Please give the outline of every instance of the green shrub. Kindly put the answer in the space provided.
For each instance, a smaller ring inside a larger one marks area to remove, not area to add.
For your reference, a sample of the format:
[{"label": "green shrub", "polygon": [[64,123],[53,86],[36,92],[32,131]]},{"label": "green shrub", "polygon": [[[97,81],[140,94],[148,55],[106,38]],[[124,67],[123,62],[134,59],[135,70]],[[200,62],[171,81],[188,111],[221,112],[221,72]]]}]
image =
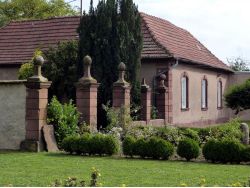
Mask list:
[{"label": "green shrub", "polygon": [[65,138],[62,142],[62,149],[67,152],[72,153],[81,154],[88,155],[86,154],[93,155],[97,155],[95,154],[102,155],[112,155],[118,152],[119,148],[119,144],[118,140],[114,137],[110,135],[97,134],[95,135],[85,134],[81,137],[77,136],[70,136]]},{"label": "green shrub", "polygon": [[211,128],[200,128],[202,129],[197,129],[197,131],[200,141],[201,144],[205,144],[210,138],[211,140]]},{"label": "green shrub", "polygon": [[206,160],[210,160],[210,161],[214,162],[229,163],[227,162],[234,163],[239,163],[242,161],[243,155],[244,145],[239,142],[240,141],[229,139],[225,139],[223,140],[218,141],[214,140],[211,140],[206,143],[203,148],[203,154]]},{"label": "green shrub", "polygon": [[196,141],[196,142],[200,143],[200,139],[197,131],[193,130],[189,128],[180,128],[179,131],[180,136],[182,139],[182,140],[186,138],[189,138]]},{"label": "green shrub", "polygon": [[249,147],[244,147],[246,148],[242,149],[241,156],[242,161],[246,162],[250,162],[250,146],[247,146]]},{"label": "green shrub", "polygon": [[166,127],[158,128],[156,128],[157,131],[155,135],[158,137],[159,137],[175,145],[176,146],[178,145],[180,138],[179,132],[178,129],[179,128],[167,126]]},{"label": "green shrub", "polygon": [[200,150],[198,142],[189,138],[187,138],[185,139],[180,141],[178,146],[177,149],[177,153],[179,156],[184,158],[188,161],[189,161],[194,158],[197,158],[199,156]]},{"label": "green shrub", "polygon": [[135,150],[134,146],[135,148],[136,139],[134,137],[130,136],[126,136],[124,139],[122,144],[123,152],[124,155],[127,156],[133,157],[135,151],[133,150]]},{"label": "green shrub", "polygon": [[174,151],[174,146],[170,143],[160,138],[153,137],[148,141],[147,145],[148,145],[147,149],[148,157],[151,157],[155,159],[169,159],[170,156],[173,155]]},{"label": "green shrub", "polygon": [[49,105],[48,106],[48,120],[47,118],[48,123],[50,123],[54,125],[55,129],[55,136],[59,147],[61,147],[61,143],[63,139],[67,137],[72,135],[76,135],[78,133],[78,129],[79,113],[71,100],[69,104],[62,104],[58,101],[56,97],[53,97]]},{"label": "green shrub", "polygon": [[144,158],[148,155],[147,146],[147,141],[143,138],[140,139],[136,141],[134,149],[135,149],[135,155],[142,157],[140,158]]},{"label": "green shrub", "polygon": [[218,140],[212,139],[205,143],[205,144],[202,149],[203,156],[204,156],[207,161],[217,162],[219,161],[220,149],[220,142]]},{"label": "green shrub", "polygon": [[112,155],[117,153],[119,150],[119,143],[118,139],[111,135],[107,135],[106,137],[105,135],[104,144],[104,151],[105,149],[104,153],[108,155]]},{"label": "green shrub", "polygon": [[29,62],[30,63],[26,63],[21,66],[18,72],[18,79],[21,80],[25,80],[30,77],[33,76],[34,72],[34,70],[33,72],[34,67],[33,63]]},{"label": "green shrub", "polygon": [[90,141],[92,137],[90,134],[85,134],[81,136],[79,140],[79,149],[80,153],[84,154],[87,155],[85,154],[90,154],[90,147],[91,149]]},{"label": "green shrub", "polygon": [[239,141],[228,139],[224,139],[226,140],[221,141],[220,147],[219,158],[220,162],[225,163],[229,162],[232,163],[236,162],[237,163],[241,162],[241,155],[243,148],[244,150],[244,145],[242,145]]}]

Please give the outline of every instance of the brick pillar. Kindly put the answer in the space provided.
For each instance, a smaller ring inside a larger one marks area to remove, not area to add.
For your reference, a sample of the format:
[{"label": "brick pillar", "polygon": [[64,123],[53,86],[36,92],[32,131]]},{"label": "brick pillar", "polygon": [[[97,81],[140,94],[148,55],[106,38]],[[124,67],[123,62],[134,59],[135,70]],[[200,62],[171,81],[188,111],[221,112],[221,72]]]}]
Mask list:
[{"label": "brick pillar", "polygon": [[167,105],[168,99],[168,89],[165,85],[166,76],[163,74],[159,76],[160,82],[157,89],[156,102],[158,112],[159,116],[160,119],[164,119],[166,124],[168,121],[168,103]]},{"label": "brick pillar", "polygon": [[142,106],[141,113],[141,118],[142,120],[147,122],[147,125],[150,121],[151,117],[151,89],[146,83],[145,79],[143,79],[141,87],[141,108]]},{"label": "brick pillar", "polygon": [[84,60],[84,75],[83,77],[79,79],[78,83],[76,85],[76,105],[78,110],[81,114],[80,121],[83,122],[88,123],[86,124],[90,125],[92,131],[96,131],[97,129],[97,93],[99,85],[96,80],[92,77],[90,72],[92,61],[91,57],[89,56],[85,56],[83,62]]},{"label": "brick pillar", "polygon": [[34,62],[34,76],[28,78],[25,84],[27,89],[26,88],[27,93],[26,98],[26,131],[25,140],[21,144],[21,149],[23,150],[37,152],[45,150],[43,135],[42,134],[42,128],[46,123],[47,115],[48,93],[48,89],[52,83],[42,76],[41,71],[41,66],[44,62],[44,60],[41,56],[37,56]]},{"label": "brick pillar", "polygon": [[118,81],[113,84],[113,107],[115,108],[119,108],[123,106],[130,107],[130,90],[131,88],[129,83],[124,80],[126,79],[124,79],[126,67],[124,63],[120,63],[118,67],[119,73],[119,77]]}]

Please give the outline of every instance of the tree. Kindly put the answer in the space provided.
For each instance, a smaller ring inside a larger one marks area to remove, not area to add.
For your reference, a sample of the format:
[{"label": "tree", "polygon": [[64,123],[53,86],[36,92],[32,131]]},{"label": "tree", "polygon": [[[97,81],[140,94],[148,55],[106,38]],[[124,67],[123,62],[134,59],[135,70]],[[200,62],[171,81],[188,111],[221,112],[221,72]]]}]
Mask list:
[{"label": "tree", "polygon": [[235,114],[237,114],[241,111],[247,110],[250,109],[250,79],[246,81],[242,84],[233,86],[232,85],[226,93],[225,96],[226,106],[232,109],[233,110],[235,110]]},{"label": "tree", "polygon": [[51,1],[43,0],[2,0],[4,1],[0,1],[0,27],[12,20],[17,20],[38,19],[42,19],[51,17],[60,16],[77,15],[77,12],[67,3],[63,0],[49,0]]},{"label": "tree", "polygon": [[[118,72],[117,68],[119,63],[122,61],[126,64],[128,70],[126,75],[127,79],[132,85],[132,103],[139,103],[140,83],[139,85],[138,75],[140,67],[140,56],[142,47],[141,19],[137,8],[132,0],[100,0],[96,8],[93,7],[93,2],[91,1],[89,13],[83,16],[78,30],[80,37],[80,59],[82,60],[84,56],[88,54],[93,57],[92,75],[101,83],[98,93],[98,124],[105,125],[105,119],[103,119],[105,112],[101,108],[102,104],[106,104],[107,102],[112,100],[112,85],[118,78]],[[82,70],[82,62],[79,62],[78,70]],[[82,76],[80,72],[78,76]]]},{"label": "tree", "polygon": [[74,84],[78,81],[77,73],[78,51],[78,42],[74,41],[69,41],[67,42],[60,42],[57,46],[52,48],[52,47],[45,51],[44,52],[44,56],[47,62],[43,66],[43,72],[45,77],[49,79],[52,83],[51,87],[49,89],[49,98],[50,98],[55,95],[61,102],[67,102],[71,99],[75,100],[75,88]]},{"label": "tree", "polygon": [[248,63],[241,58],[239,57],[235,59],[227,59],[228,62],[231,68],[235,71],[250,71],[250,69]]}]

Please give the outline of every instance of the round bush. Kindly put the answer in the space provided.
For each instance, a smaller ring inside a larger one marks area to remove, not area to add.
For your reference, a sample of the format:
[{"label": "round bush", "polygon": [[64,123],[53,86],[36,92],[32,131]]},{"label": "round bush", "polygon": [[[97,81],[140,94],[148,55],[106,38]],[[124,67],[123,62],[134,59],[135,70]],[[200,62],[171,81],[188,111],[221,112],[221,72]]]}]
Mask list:
[{"label": "round bush", "polygon": [[100,134],[97,134],[93,136],[92,137],[90,140],[90,154],[95,155],[95,154],[102,155],[105,153],[105,140],[104,135]]},{"label": "round bush", "polygon": [[242,161],[246,162],[250,162],[250,147],[248,147],[250,146],[246,147],[242,150],[241,155],[241,157]]},{"label": "round bush", "polygon": [[193,130],[189,128],[180,128],[180,134],[183,139],[189,138],[193,140],[194,140],[199,143],[200,142],[200,138],[197,131]]},{"label": "round bush", "polygon": [[104,153],[108,155],[112,155],[117,153],[119,150],[119,143],[118,139],[111,135],[107,135],[109,136],[105,136],[104,139]]},{"label": "round bush", "polygon": [[143,158],[146,158],[144,157],[148,156],[148,149],[147,151],[148,144],[148,140],[147,142],[144,138],[140,138],[142,139],[137,140],[135,144],[134,150],[134,154]]},{"label": "round bush", "polygon": [[90,134],[84,134],[84,135],[80,137],[79,142],[79,149],[80,153],[85,154],[83,155],[90,154],[91,144],[90,146],[90,141],[92,137]]},{"label": "round bush", "polygon": [[132,156],[135,155],[135,152],[134,154],[136,140],[135,138],[131,136],[128,136],[124,138],[122,146],[123,150],[123,154],[126,156],[134,157]]},{"label": "round bush", "polygon": [[166,160],[167,159],[172,155],[173,155],[174,151],[174,146],[170,143],[162,139],[153,137],[152,139],[151,137],[148,143],[148,147],[147,150],[149,153],[149,157],[151,157],[155,159],[162,159]]},{"label": "round bush", "polygon": [[241,155],[243,148],[244,150],[244,145],[239,142],[239,141],[227,139],[225,139],[220,143],[219,160],[220,162],[225,163],[229,162],[232,163],[236,162],[237,163],[241,162]]},{"label": "round bush", "polygon": [[180,141],[178,146],[177,149],[177,153],[179,156],[184,158],[188,161],[189,161],[194,158],[197,158],[199,156],[200,150],[198,142],[189,138],[187,138],[185,139]]},{"label": "round bush", "polygon": [[214,139],[209,140],[203,147],[202,150],[203,155],[207,161],[217,162],[219,161],[220,149],[220,142]]}]

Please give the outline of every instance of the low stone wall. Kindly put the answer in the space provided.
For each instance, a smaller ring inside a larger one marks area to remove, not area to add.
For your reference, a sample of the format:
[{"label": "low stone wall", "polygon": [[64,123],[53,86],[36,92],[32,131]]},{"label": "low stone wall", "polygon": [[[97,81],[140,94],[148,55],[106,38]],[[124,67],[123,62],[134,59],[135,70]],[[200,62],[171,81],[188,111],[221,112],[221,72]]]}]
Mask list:
[{"label": "low stone wall", "polygon": [[24,81],[12,80],[5,81],[0,79],[0,150],[18,150],[20,147],[20,142],[25,139],[25,116],[26,96],[26,90],[24,85]]}]

